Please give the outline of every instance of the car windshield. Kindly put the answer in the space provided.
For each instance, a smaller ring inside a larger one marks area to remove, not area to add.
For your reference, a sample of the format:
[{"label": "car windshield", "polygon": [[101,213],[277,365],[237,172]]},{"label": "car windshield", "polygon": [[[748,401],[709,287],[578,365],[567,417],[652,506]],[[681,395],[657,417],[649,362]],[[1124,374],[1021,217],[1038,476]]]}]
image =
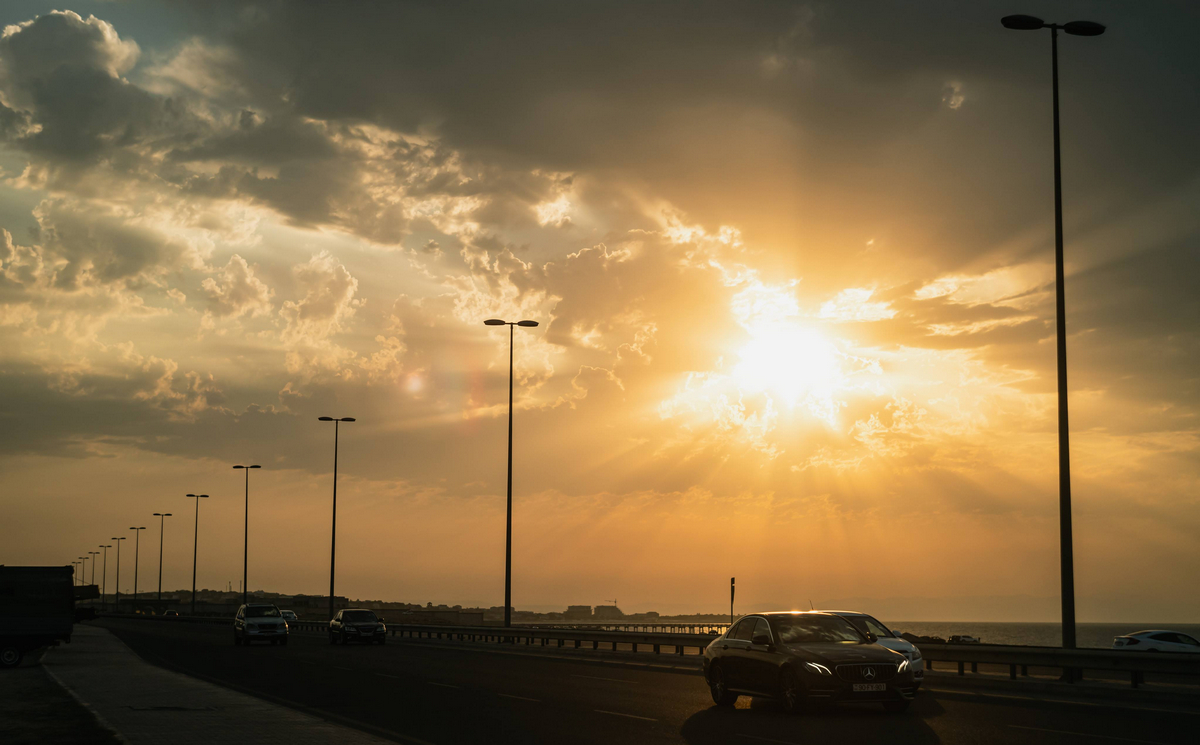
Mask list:
[{"label": "car windshield", "polygon": [[813,643],[863,643],[867,640],[844,618],[834,616],[804,615],[775,617],[774,621],[780,641],[783,645]]},{"label": "car windshield", "polygon": [[272,606],[248,606],[245,611],[245,617],[251,618],[274,617],[280,617],[280,611],[276,608]]},{"label": "car windshield", "polygon": [[362,610],[356,611],[348,611],[343,613],[343,621],[355,623],[360,622],[373,622],[377,621],[377,617],[372,611]]},{"label": "car windshield", "polygon": [[892,633],[873,618],[868,616],[851,616],[846,617],[862,634],[871,633],[878,637],[892,637]]}]

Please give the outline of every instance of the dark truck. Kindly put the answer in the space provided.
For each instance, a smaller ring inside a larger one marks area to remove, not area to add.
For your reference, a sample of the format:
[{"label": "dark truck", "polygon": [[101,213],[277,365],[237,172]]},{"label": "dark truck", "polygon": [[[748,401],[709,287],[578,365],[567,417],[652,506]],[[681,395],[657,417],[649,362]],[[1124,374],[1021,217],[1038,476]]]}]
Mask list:
[{"label": "dark truck", "polygon": [[0,566],[0,667],[16,667],[27,652],[63,641],[70,641],[75,615],[75,596],[72,567]]}]

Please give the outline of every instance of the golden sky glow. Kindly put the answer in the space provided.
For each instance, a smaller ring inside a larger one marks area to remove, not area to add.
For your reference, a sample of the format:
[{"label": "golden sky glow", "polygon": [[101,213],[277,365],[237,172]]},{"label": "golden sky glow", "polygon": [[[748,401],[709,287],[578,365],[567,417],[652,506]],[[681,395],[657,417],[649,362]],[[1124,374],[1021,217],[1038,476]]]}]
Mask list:
[{"label": "golden sky glow", "polygon": [[[200,585],[219,588],[241,576],[242,475],[231,464],[262,463],[251,477],[251,587],[320,594],[327,586],[332,433],[316,416],[357,416],[341,430],[338,589],[354,597],[493,606],[502,601],[509,331],[482,326],[487,317],[541,322],[516,331],[514,601],[523,609],[619,599],[626,610],[720,612],[731,574],[748,609],[823,603],[860,606],[891,620],[960,618],[1054,620],[1058,593],[1052,205],[1045,41],[1004,35],[1001,3],[900,12],[889,4],[749,3],[694,19],[639,6],[640,24],[614,24],[620,9],[480,10],[469,18],[382,2],[351,12],[305,3],[250,8],[231,0],[210,13],[167,4],[82,3],[71,12],[33,1],[0,10],[0,563],[63,563],[154,512],[168,511],[164,585],[190,584],[192,491],[212,494],[200,510]],[[1081,620],[1196,621],[1200,599],[1177,591],[1200,571],[1197,249],[1200,166],[1192,156],[1196,103],[1179,72],[1196,60],[1181,8],[1110,8],[1108,36],[1063,42],[1068,310],[1077,579]]]}]

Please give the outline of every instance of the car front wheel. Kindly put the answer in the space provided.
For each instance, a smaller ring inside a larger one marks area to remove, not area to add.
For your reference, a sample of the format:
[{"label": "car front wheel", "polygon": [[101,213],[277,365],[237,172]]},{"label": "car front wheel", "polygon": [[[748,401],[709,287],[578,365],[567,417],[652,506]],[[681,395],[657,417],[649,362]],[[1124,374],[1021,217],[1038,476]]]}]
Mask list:
[{"label": "car front wheel", "polygon": [[15,667],[20,664],[23,657],[23,653],[21,649],[16,646],[7,645],[0,648],[0,667]]},{"label": "car front wheel", "polygon": [[794,670],[786,667],[780,674],[780,698],[786,710],[793,714],[802,712],[805,708],[807,701],[807,697],[803,686]]},{"label": "car front wheel", "polygon": [[733,706],[737,701],[738,695],[729,691],[727,686],[727,682],[722,667],[718,664],[713,664],[710,668],[709,678],[710,692],[714,703],[721,706]]},{"label": "car front wheel", "polygon": [[329,631],[329,642],[331,645],[336,644],[336,637],[333,631]]}]

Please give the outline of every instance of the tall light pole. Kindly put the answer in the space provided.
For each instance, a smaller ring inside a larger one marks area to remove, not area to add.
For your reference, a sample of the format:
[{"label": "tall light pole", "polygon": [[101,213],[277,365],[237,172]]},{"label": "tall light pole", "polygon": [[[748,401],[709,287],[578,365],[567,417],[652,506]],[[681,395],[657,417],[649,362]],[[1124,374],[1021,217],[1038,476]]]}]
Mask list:
[{"label": "tall light pole", "polygon": [[135,570],[134,597],[135,613],[138,593],[138,575],[140,548],[140,532],[146,529],[144,526],[142,527],[130,527],[130,531],[135,531]]},{"label": "tall light pole", "polygon": [[329,596],[329,615],[331,621],[335,613],[334,604],[334,590],[336,543],[336,496],[338,453],[338,429],[341,422],[353,422],[357,420],[352,417],[337,418],[321,416],[318,421],[333,421],[335,425],[335,441],[333,487],[333,514],[332,521],[330,587]]},{"label": "tall light pole", "polygon": [[238,469],[243,469],[245,474],[245,513],[244,536],[244,551],[243,574],[243,604],[248,603],[248,584],[247,579],[248,557],[248,477],[250,469],[260,469],[261,465],[235,465],[231,468]]},{"label": "tall light pole", "polygon": [[511,626],[511,555],[512,533],[512,462],[513,440],[512,432],[513,414],[513,383],[514,355],[513,351],[515,326],[528,327],[538,327],[538,321],[524,320],[516,322],[509,322],[499,319],[489,319],[484,321],[485,325],[492,326],[507,325],[510,329],[510,366],[508,442],[507,491],[506,547],[505,568],[505,587],[504,624],[506,628]]},{"label": "tall light pole", "polygon": [[205,494],[188,494],[185,496],[196,499],[195,504],[194,544],[193,567],[193,581],[191,599],[191,615],[195,616],[196,588],[196,575],[198,535],[198,507],[200,500],[209,496]]},{"label": "tall light pole", "polygon": [[116,578],[114,606],[116,612],[120,612],[119,604],[120,590],[119,581],[120,553],[121,541],[125,540],[125,537],[114,537],[110,539],[116,541],[117,555]]},{"label": "tall light pole", "polygon": [[103,607],[107,609],[106,592],[107,564],[107,548],[111,547],[111,545],[101,545],[97,547],[103,549],[103,565],[102,574],[101,597]]},{"label": "tall light pole", "polygon": [[87,576],[86,572],[87,570],[87,563],[88,557],[82,555],[80,558],[80,578],[79,585],[85,585]]},{"label": "tall light pole", "polygon": [[1059,464],[1060,553],[1062,621],[1062,648],[1072,649],[1076,647],[1076,626],[1075,617],[1068,416],[1065,305],[1065,293],[1060,148],[1057,46],[1058,29],[1077,36],[1098,36],[1106,30],[1104,25],[1088,21],[1076,21],[1064,24],[1045,23],[1042,19],[1024,15],[1011,15],[1001,19],[1002,26],[1014,30],[1037,30],[1048,27],[1051,31],[1055,231],[1057,372]]},{"label": "tall light pole", "polygon": [[81,562],[76,560],[70,562],[73,568],[73,584],[79,584],[79,574]]},{"label": "tall light pole", "polygon": [[94,578],[96,560],[96,556],[99,556],[100,552],[96,551],[89,551],[87,552],[91,557],[92,561],[91,566],[91,573],[90,584],[95,585]]},{"label": "tall light pole", "polygon": [[172,516],[172,513],[153,513],[154,516],[160,516],[160,551],[158,567],[158,579],[157,602],[161,603],[162,571],[163,547],[163,539],[165,523],[165,517]]}]

